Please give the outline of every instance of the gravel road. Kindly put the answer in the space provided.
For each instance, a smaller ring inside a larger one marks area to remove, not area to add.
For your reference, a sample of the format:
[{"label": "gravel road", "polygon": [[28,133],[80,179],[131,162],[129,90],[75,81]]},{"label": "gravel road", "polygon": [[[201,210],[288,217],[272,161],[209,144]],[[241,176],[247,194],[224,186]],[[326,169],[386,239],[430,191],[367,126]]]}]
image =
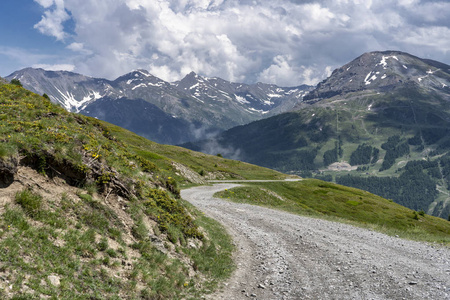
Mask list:
[{"label": "gravel road", "polygon": [[256,206],[234,203],[211,197],[215,192],[237,186],[237,184],[217,184],[213,186],[202,186],[183,190],[181,194],[184,199],[192,203],[207,215],[221,222],[233,237],[237,246],[236,257],[237,270],[218,292],[208,298],[212,299],[379,299],[450,299],[450,249],[401,239],[375,232],[338,223],[300,216]]}]

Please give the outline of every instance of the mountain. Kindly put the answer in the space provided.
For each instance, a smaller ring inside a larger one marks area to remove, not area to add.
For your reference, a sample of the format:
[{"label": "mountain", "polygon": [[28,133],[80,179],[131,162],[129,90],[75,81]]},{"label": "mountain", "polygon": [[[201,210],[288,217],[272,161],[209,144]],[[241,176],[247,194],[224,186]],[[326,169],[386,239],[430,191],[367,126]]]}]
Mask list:
[{"label": "mountain", "polygon": [[304,101],[297,104],[293,111],[233,128],[212,139],[182,145],[195,150],[213,154],[221,152],[225,157],[231,157],[286,172],[291,172],[335,181],[339,183],[364,189],[394,200],[408,207],[446,218],[450,213],[450,66],[439,62],[423,59],[398,51],[366,53],[335,71],[304,97]]},{"label": "mountain", "polygon": [[409,85],[411,85],[440,93],[444,96],[450,92],[449,81],[449,74],[450,70],[448,65],[436,61],[425,59],[421,59],[409,54],[397,51],[386,51],[384,52],[377,52],[365,53],[351,62],[335,70],[330,77],[319,83],[317,87],[306,96],[305,100],[329,98],[336,95],[343,95],[348,93],[367,90],[381,92],[388,92]]},{"label": "mountain", "polygon": [[205,184],[207,179],[284,179],[287,175],[267,169],[191,151],[177,147],[157,144],[116,126],[85,116],[69,112],[45,98],[16,85],[0,83],[0,223],[0,260],[2,264],[2,278],[0,282],[0,299],[29,299],[47,297],[58,299],[201,299],[206,290],[213,290],[219,282],[231,274],[233,244],[223,227],[180,199],[180,185]]},{"label": "mountain", "polygon": [[[39,94],[47,94],[53,102],[59,103],[68,110],[109,121],[129,129],[143,136],[162,143],[175,144],[206,137],[217,132],[292,109],[311,88],[305,85],[293,88],[283,88],[273,85],[259,83],[251,85],[232,83],[219,78],[204,78],[192,72],[181,80],[173,83],[166,82],[143,70],[137,70],[110,81],[105,79],[93,78],[66,71],[47,71],[40,69],[27,68],[13,73],[7,79],[19,79],[24,87]],[[135,113],[141,111],[138,118]]]},{"label": "mountain", "polygon": [[240,197],[245,200],[318,217],[328,215],[357,224],[365,224],[373,230],[384,230],[399,236],[448,244],[450,223],[428,215],[414,212],[389,201],[362,191],[316,180],[281,181],[290,176],[269,169],[205,154],[174,146],[157,144],[120,127],[92,118],[69,112],[48,100],[17,85],[0,83],[0,250],[1,271],[0,299],[34,299],[42,298],[67,299],[203,299],[206,293],[213,293],[234,271],[233,253],[236,247],[224,228],[180,198],[180,187],[205,184],[210,179],[261,179],[277,181],[252,183],[237,190],[225,190],[223,197]]}]

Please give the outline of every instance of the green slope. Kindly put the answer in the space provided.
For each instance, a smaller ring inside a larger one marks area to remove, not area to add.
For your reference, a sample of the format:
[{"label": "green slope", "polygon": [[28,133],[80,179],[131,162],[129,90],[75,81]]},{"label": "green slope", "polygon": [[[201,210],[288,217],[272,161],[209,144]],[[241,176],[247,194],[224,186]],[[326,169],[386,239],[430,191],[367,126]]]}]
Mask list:
[{"label": "green slope", "polygon": [[437,242],[450,245],[450,222],[442,219],[408,209],[391,201],[361,190],[313,179],[295,182],[251,183],[243,187],[239,187],[217,193],[216,196],[235,201],[270,207],[298,214],[330,219],[336,221],[345,222],[355,225],[369,228],[389,234],[415,240]]},{"label": "green slope", "polygon": [[220,179],[281,179],[288,178],[288,175],[266,168],[235,160],[228,159],[215,155],[209,155],[184,148],[175,146],[159,144],[148,140],[120,127],[104,122],[102,122],[109,132],[129,146],[129,150],[143,157],[150,159],[162,169],[167,171],[180,181],[181,184],[189,184],[189,179],[179,175],[172,162],[176,162],[182,164],[199,175],[203,180]]},{"label": "green slope", "polygon": [[[185,295],[196,299],[233,271],[231,255],[233,247],[223,228],[201,214],[179,198],[179,187],[175,176],[181,180],[190,181],[174,169],[169,158],[149,152],[151,143],[127,132],[127,140],[121,140],[113,135],[109,126],[94,119],[70,113],[51,103],[48,99],[34,94],[16,85],[2,84],[0,90],[0,196],[2,203],[0,210],[0,262],[5,280],[0,281],[0,294],[2,299],[17,297],[30,298],[50,297],[57,299],[79,298],[106,299],[135,299],[140,298],[163,299],[181,298]],[[228,167],[228,161],[214,157],[210,161],[219,164],[223,160]],[[133,146],[128,144],[135,140],[141,142]]]},{"label": "green slope", "polygon": [[[429,213],[446,219],[450,213],[450,203],[449,192],[450,173],[447,166],[447,161],[450,156],[450,103],[440,95],[431,93],[414,86],[408,86],[384,93],[365,91],[354,92],[337,96],[311,104],[305,104],[298,110],[230,129],[217,137],[216,141],[221,147],[232,148],[241,153],[240,159],[251,163],[302,176],[324,178],[346,184],[340,177],[350,174],[358,177],[371,176],[395,178],[406,172],[405,177],[414,177],[417,185],[422,188],[415,195],[426,194],[432,195],[425,200],[413,199],[409,194],[395,193],[398,187],[384,183],[387,190],[383,193],[379,193],[379,189],[371,189],[368,185],[360,184],[355,186],[393,199],[401,204],[417,210],[423,209]],[[430,160],[437,164],[437,169],[429,170],[423,165],[419,171],[406,167],[407,162]],[[201,151],[209,140],[193,144],[185,146]],[[436,186],[435,192],[429,192],[428,183],[431,179]],[[332,163],[347,163],[346,167],[340,169]],[[394,181],[385,180],[389,183]]]}]

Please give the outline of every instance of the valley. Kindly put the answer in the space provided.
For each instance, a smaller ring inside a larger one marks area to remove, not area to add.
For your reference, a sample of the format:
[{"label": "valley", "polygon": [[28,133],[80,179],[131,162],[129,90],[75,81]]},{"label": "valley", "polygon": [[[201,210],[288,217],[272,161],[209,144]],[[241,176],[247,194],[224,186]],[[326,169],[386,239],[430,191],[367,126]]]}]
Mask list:
[{"label": "valley", "polygon": [[[395,201],[410,208],[447,219],[450,215],[450,199],[445,191],[449,188],[449,173],[447,169],[447,161],[450,150],[450,66],[433,61],[421,59],[403,52],[387,51],[366,53],[336,70],[303,98],[292,111],[230,129],[212,138],[183,144],[187,148],[212,154],[219,149],[227,149],[225,157],[231,157],[284,172],[331,181],[364,189]],[[413,182],[415,189],[406,188],[405,182]],[[416,195],[426,195],[419,199]]]},{"label": "valley", "polygon": [[[446,103],[441,90],[431,97],[421,89],[392,89],[389,93],[357,91],[324,99],[306,99],[296,110],[235,127],[219,135],[210,146],[212,155],[176,146],[160,144],[120,127],[95,118],[72,112],[51,102],[47,93],[41,96],[23,88],[20,80],[0,83],[0,230],[0,297],[7,299],[26,297],[137,299],[141,298],[184,299],[246,297],[292,299],[325,297],[446,298],[449,292],[448,277],[450,222],[430,215],[429,207],[446,212],[448,168]],[[313,176],[336,181],[344,178],[368,189],[384,187],[381,192],[401,191],[391,197],[400,195],[417,207],[408,208],[368,192],[316,179],[306,179]],[[141,105],[127,111],[138,116],[150,102],[135,100]],[[350,177],[342,167],[333,172],[327,167],[336,163],[348,169],[356,167]],[[223,180],[241,182],[242,186],[229,183],[216,186],[211,182]],[[115,110],[126,110],[119,99]],[[196,147],[204,145],[201,141],[190,144]],[[218,152],[217,144],[229,152]],[[237,156],[243,160],[234,160],[225,157]],[[225,142],[225,137],[232,137],[234,142]],[[256,166],[244,160],[269,167]],[[396,257],[394,264],[387,258]]]}]

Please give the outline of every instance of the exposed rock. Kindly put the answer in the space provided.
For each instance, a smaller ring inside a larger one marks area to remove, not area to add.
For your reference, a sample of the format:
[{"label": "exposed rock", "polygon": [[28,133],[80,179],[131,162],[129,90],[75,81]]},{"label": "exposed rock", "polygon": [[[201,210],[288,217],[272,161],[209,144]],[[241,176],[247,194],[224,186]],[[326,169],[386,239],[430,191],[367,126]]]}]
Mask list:
[{"label": "exposed rock", "polygon": [[53,286],[58,287],[60,284],[60,278],[58,276],[54,275],[50,275],[49,274],[48,279]]},{"label": "exposed rock", "polygon": [[205,180],[197,173],[193,171],[184,165],[180,163],[174,162],[172,162],[172,165],[181,175],[183,177],[190,181],[190,182],[200,184],[206,184],[206,180]]}]

